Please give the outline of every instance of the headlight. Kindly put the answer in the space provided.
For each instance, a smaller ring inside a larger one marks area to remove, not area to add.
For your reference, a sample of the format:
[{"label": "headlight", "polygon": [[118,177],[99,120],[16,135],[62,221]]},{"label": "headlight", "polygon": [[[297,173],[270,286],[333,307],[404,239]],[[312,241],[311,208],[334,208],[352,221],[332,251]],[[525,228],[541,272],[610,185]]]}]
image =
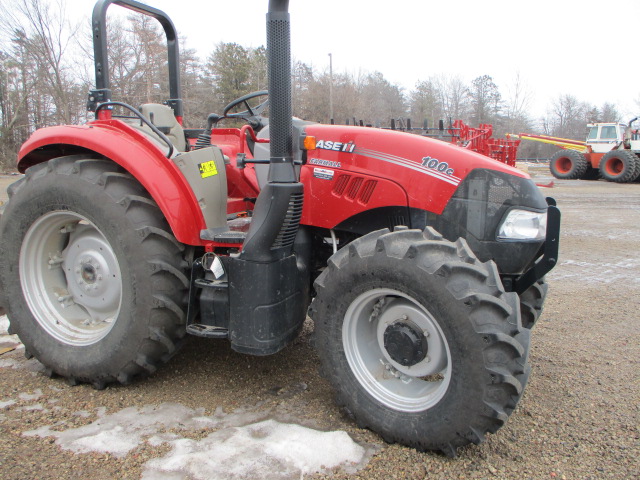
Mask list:
[{"label": "headlight", "polygon": [[547,216],[546,212],[540,213],[526,210],[512,209],[508,213],[500,225],[498,232],[498,240],[514,240],[535,241],[544,240],[546,236],[546,232]]}]

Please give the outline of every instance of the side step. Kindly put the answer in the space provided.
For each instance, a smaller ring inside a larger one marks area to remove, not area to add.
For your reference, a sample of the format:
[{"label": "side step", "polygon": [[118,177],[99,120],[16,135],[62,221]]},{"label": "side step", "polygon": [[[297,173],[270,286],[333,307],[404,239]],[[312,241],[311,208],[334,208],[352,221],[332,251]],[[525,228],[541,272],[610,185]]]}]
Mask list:
[{"label": "side step", "polygon": [[238,231],[231,231],[217,232],[210,230],[202,230],[200,233],[200,238],[203,240],[213,241],[217,243],[221,243],[238,245],[242,245],[246,237],[246,232]]},{"label": "side step", "polygon": [[249,227],[251,221],[251,217],[238,217],[227,221],[227,230],[223,230],[222,228],[212,228],[204,230],[201,230],[200,235],[201,239],[218,243],[237,245],[242,245],[246,237]]},{"label": "side step", "polygon": [[215,338],[224,339],[228,338],[228,329],[226,328],[201,324],[189,324],[186,328],[187,333],[196,336],[204,337],[209,338]]}]

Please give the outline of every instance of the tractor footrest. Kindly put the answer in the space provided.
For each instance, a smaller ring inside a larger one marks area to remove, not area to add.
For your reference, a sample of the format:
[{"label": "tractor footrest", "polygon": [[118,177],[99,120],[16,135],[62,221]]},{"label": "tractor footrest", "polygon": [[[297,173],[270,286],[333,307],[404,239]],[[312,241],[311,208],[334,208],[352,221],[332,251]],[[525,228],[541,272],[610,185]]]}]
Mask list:
[{"label": "tractor footrest", "polygon": [[222,232],[213,232],[210,230],[202,230],[200,235],[201,239],[213,241],[217,243],[231,244],[238,245],[242,245],[246,237],[246,232],[240,231],[231,230]]},{"label": "tractor footrest", "polygon": [[226,328],[201,324],[191,324],[186,327],[186,332],[192,335],[209,338],[228,338],[228,329]]}]

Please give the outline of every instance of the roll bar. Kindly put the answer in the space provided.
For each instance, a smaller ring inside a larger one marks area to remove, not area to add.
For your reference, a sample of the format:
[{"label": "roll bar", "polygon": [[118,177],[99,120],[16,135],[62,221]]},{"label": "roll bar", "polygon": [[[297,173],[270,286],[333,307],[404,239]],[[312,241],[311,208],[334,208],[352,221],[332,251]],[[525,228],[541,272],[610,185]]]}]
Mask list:
[{"label": "roll bar", "polygon": [[143,4],[134,0],[99,0],[94,7],[92,19],[92,27],[94,50],[94,57],[96,80],[96,89],[90,92],[89,97],[88,109],[94,112],[98,104],[111,101],[111,94],[109,76],[106,17],[107,10],[110,5],[114,4],[139,13],[155,18],[163,27],[167,41],[170,97],[167,103],[173,110],[176,117],[183,117],[182,96],[181,92],[178,36],[172,21],[163,11]]}]

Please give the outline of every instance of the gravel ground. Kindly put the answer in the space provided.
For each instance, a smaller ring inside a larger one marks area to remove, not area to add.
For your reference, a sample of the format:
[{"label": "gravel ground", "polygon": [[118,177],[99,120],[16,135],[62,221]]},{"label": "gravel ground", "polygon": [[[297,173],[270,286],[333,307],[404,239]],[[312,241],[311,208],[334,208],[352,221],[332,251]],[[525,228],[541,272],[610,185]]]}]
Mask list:
[{"label": "gravel ground", "polygon": [[[640,479],[640,293],[640,260],[637,255],[640,236],[640,184],[619,185],[608,182],[557,181],[548,194],[556,198],[563,215],[560,264],[547,278],[551,289],[543,316],[534,331],[531,356],[533,371],[523,398],[507,425],[481,445],[462,448],[456,460],[385,443],[372,432],[359,429],[335,407],[330,386],[316,373],[317,357],[308,343],[311,326],[285,351],[264,359],[234,354],[224,342],[192,338],[170,364],[151,378],[126,387],[115,386],[99,392],[86,385],[71,387],[61,378],[47,379],[39,362],[25,359],[20,349],[0,355],[0,479],[140,479],[147,461],[164,455],[169,447],[144,443],[122,458],[104,453],[74,453],[60,448],[54,437],[24,436],[24,432],[59,422],[59,431],[95,422],[100,412],[115,413],[125,408],[176,402],[190,408],[203,408],[208,416],[221,407],[225,413],[245,409],[322,430],[345,430],[359,443],[373,446],[375,453],[363,469],[350,474],[340,470],[317,478],[408,479],[554,478],[561,479]],[[199,439],[210,433],[206,428],[181,432],[184,437]],[[536,180],[545,184],[551,180],[544,169],[530,169]],[[9,179],[2,178],[2,194]]]}]

